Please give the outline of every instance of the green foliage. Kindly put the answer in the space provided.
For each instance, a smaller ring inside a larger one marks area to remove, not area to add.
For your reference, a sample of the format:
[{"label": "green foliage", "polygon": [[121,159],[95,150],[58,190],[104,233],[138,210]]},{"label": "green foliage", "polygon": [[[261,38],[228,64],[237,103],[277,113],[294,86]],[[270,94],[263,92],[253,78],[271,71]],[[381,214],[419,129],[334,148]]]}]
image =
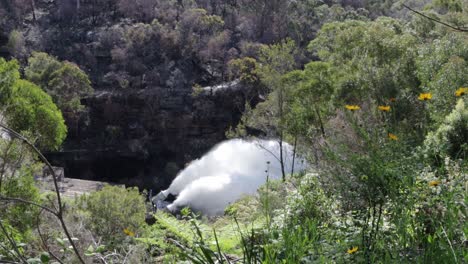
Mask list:
[{"label": "green foliage", "polygon": [[[37,167],[33,166],[33,163],[15,170],[15,174],[11,173],[5,173],[1,180],[0,196],[19,198],[28,201],[35,202],[39,202],[39,192],[35,184],[33,176],[38,172]],[[28,204],[20,203],[15,203],[8,206],[5,204],[0,205],[0,207],[4,213],[0,219],[8,223],[26,236],[35,222],[35,216],[38,212],[38,208]],[[5,154],[4,158],[11,161],[11,159],[20,155],[25,155],[17,152],[24,150],[15,145],[10,145],[3,143],[2,148]]]},{"label": "green foliage", "polygon": [[465,160],[468,156],[468,109],[465,105],[465,101],[460,98],[455,108],[448,116],[446,116],[444,121],[434,132],[429,132],[424,143],[424,154],[435,161],[439,164],[443,162],[440,160],[444,157],[450,157],[453,159],[458,159]]},{"label": "green foliage", "polygon": [[95,234],[102,236],[105,241],[114,247],[118,247],[120,242],[124,240],[126,236],[138,236],[143,230],[146,209],[143,196],[139,192],[137,188],[124,188],[116,186],[105,186],[102,190],[79,198],[78,206],[85,214],[89,214],[89,221],[86,223]]},{"label": "green foliage", "polygon": [[17,60],[12,60],[8,62],[4,59],[0,57],[0,80],[1,78],[0,87],[0,104],[5,104],[9,100],[11,95],[13,91],[13,86],[17,81],[20,77],[19,70],[18,72],[19,66]]},{"label": "green foliage", "polygon": [[55,58],[50,56],[45,53],[33,53],[32,57],[28,61],[29,63],[25,70],[26,76],[29,80],[40,86],[49,94],[60,109],[66,114],[75,114],[83,110],[80,99],[93,93],[90,80],[89,80],[87,75],[75,64],[68,62],[58,62]]},{"label": "green foliage", "polygon": [[[228,135],[246,136],[248,128],[258,128],[272,137],[298,142],[307,158],[316,160],[313,173],[290,177],[284,182],[269,182],[260,188],[257,195],[243,198],[226,209],[226,216],[210,219],[193,215],[185,208],[182,219],[160,212],[155,214],[156,224],[144,229],[145,204],[137,190],[108,187],[99,192],[80,198],[67,209],[67,221],[75,224],[73,232],[80,236],[81,247],[90,261],[142,263],[151,261],[136,251],[156,256],[164,263],[188,260],[194,263],[447,263],[463,263],[468,261],[466,246],[467,228],[466,188],[467,124],[466,95],[455,95],[455,90],[468,84],[468,44],[466,35],[399,7],[402,1],[195,1],[122,1],[83,2],[78,16],[73,16],[77,31],[107,21],[121,21],[114,25],[97,27],[88,35],[91,59],[82,59],[98,78],[104,67],[91,67],[96,54],[113,57],[104,79],[111,85],[142,88],[156,86],[179,88],[195,83],[225,81],[226,75],[260,91],[266,87],[265,100],[252,109],[248,104],[240,125]],[[50,98],[29,82],[20,79],[18,62],[0,59],[0,102],[10,126],[24,131],[42,147],[56,149],[66,135],[62,117]],[[83,110],[79,100],[92,92],[88,78],[76,65],[58,60],[44,53],[34,53],[25,70],[26,77],[49,93],[65,114],[75,114]],[[0,175],[0,193],[39,202],[32,178],[36,173],[30,157],[10,141],[2,140],[1,165],[8,164]],[[37,248],[28,244],[36,211],[27,205],[0,202],[0,221],[18,244],[21,252],[29,249],[39,255]],[[403,1],[409,6],[422,11],[425,15],[464,29],[468,20],[466,1],[452,0]],[[30,47],[18,31],[10,33],[9,51],[19,57]],[[51,248],[67,252],[68,244],[54,230],[56,222],[52,221],[48,229],[57,242]],[[16,259],[4,237],[0,237],[0,255]],[[67,43],[67,50],[76,51],[73,37],[57,34],[60,43]],[[4,12],[4,5],[0,4],[0,23],[4,24],[12,15]],[[28,259],[32,263],[49,262],[51,255]],[[106,131],[111,141],[119,132],[109,125]],[[417,100],[422,92],[431,94],[429,100]],[[308,55],[300,51],[311,39]],[[10,4],[13,14],[21,2]],[[116,19],[116,14],[130,19]],[[49,46],[54,51],[65,48]],[[383,14],[393,17],[377,17]]]},{"label": "green foliage", "polygon": [[61,68],[51,74],[51,78],[46,89],[60,108],[65,112],[76,112],[82,110],[83,106],[81,104],[80,99],[93,93],[93,89],[87,75],[76,65],[68,62],[64,62]]},{"label": "green foliage", "polygon": [[415,89],[418,84],[414,75],[415,67],[413,62],[415,55],[414,47],[417,42],[414,36],[408,33],[400,21],[388,18],[380,18],[373,22],[351,21],[330,23],[323,26],[317,37],[309,44],[309,49],[318,55],[321,59],[331,63],[336,68],[338,72],[334,95],[336,101],[357,102],[363,99],[381,100],[385,98],[395,98],[406,89],[411,90]]},{"label": "green foliage", "polygon": [[[277,109],[278,90],[273,89],[266,102],[260,104],[248,114],[248,124],[268,124],[265,129],[284,130],[292,135],[315,139],[301,142],[307,147],[318,147],[313,155],[317,160],[317,174],[306,178],[288,192],[285,210],[268,210],[270,206],[281,200],[268,187],[260,189],[260,208],[268,214],[265,227],[245,236],[244,260],[248,263],[308,262],[371,263],[458,263],[467,256],[462,242],[466,236],[466,185],[466,145],[467,125],[464,94],[455,95],[455,91],[466,84],[466,35],[438,30],[437,34],[416,35],[400,20],[379,17],[376,21],[349,21],[326,24],[309,47],[323,61],[307,64],[304,70],[297,70],[281,75],[279,87],[284,87],[283,102]],[[324,137],[319,140],[313,137],[313,128],[325,128]],[[430,93],[432,97],[425,101],[417,99],[421,92]],[[269,83],[273,83],[274,71],[267,69]],[[281,119],[271,122],[281,109],[283,114]],[[304,229],[294,226],[299,222],[308,224]],[[427,43],[423,38],[436,38]],[[269,224],[268,218],[274,219],[274,225]],[[347,109],[344,105],[357,105]],[[452,111],[457,99],[456,109]],[[275,65],[274,60],[267,62]]]},{"label": "green foliage", "polygon": [[192,88],[192,92],[191,95],[192,97],[196,97],[202,94],[204,90],[199,84],[195,84]]},{"label": "green foliage", "polygon": [[[286,197],[288,190],[294,189],[290,185],[279,180],[274,181],[268,180],[266,184],[258,189],[258,200],[260,204],[258,208],[262,214],[268,222],[272,219],[276,212],[285,208],[286,204],[284,197]],[[236,218],[239,219],[237,215],[236,214]]]},{"label": "green foliage", "polygon": [[60,111],[52,101],[51,97],[34,84],[19,78],[19,66],[15,60],[8,62],[0,58],[0,73],[5,81],[0,84],[0,88],[2,92],[2,100],[0,104],[4,109],[7,123],[11,128],[20,132],[25,132],[35,139],[40,148],[49,150],[58,149],[66,137],[67,129],[64,123],[64,120]]},{"label": "green foliage", "polygon": [[285,122],[286,129],[291,135],[296,136],[309,137],[314,134],[314,129],[321,129],[324,134],[323,122],[328,112],[327,102],[330,100],[333,93],[332,70],[328,63],[320,62],[309,62],[303,71],[298,70],[289,72],[282,77],[282,85],[286,87],[286,91],[288,100]]},{"label": "green foliage", "polygon": [[64,120],[60,111],[52,101],[51,97],[34,84],[24,80],[18,80],[15,84],[11,100],[6,112],[8,123],[14,129],[18,131],[31,131],[37,138],[37,142],[38,146],[44,149],[58,149],[66,137],[67,129],[65,125]]},{"label": "green foliage", "polygon": [[419,50],[420,55],[416,61],[418,77],[420,80],[424,91],[433,93],[435,99],[428,106],[430,111],[430,115],[436,122],[441,122],[446,115],[451,111],[456,102],[455,91],[460,87],[464,86],[468,81],[468,39],[465,35],[450,33],[427,45],[425,45]]},{"label": "green foliage", "polygon": [[276,90],[280,88],[279,84],[279,80],[281,76],[289,71],[293,70],[296,66],[296,56],[298,56],[298,52],[296,44],[292,39],[287,39],[277,44],[267,46],[263,46],[260,51],[260,56],[259,60],[260,66],[258,73],[262,81],[266,86],[272,90]]},{"label": "green foliage", "polygon": [[55,57],[51,56],[46,53],[42,52],[33,52],[31,57],[28,60],[28,65],[25,69],[25,75],[28,80],[36,84],[45,89],[52,78],[52,74],[56,71],[61,68],[61,64]]},{"label": "green foliage", "polygon": [[32,230],[35,225],[39,208],[33,205],[26,203],[4,200],[3,197],[25,200],[34,203],[41,203],[38,189],[35,185],[34,176],[40,173],[40,165],[33,162],[33,157],[29,151],[20,143],[16,140],[10,140],[0,139],[0,198],[0,210],[3,214],[0,214],[0,263],[3,259],[10,260],[18,259],[18,253],[14,251],[14,247],[11,241],[14,241],[21,255],[27,247],[26,243],[32,240]]},{"label": "green foliage", "polygon": [[258,71],[258,65],[257,61],[253,58],[247,57],[243,57],[245,58],[231,60],[228,64],[231,78],[234,79],[239,78],[240,81],[246,84],[251,84],[253,85],[258,84],[259,80]]},{"label": "green foliage", "polygon": [[455,12],[462,12],[463,10],[462,5],[463,7],[462,1],[458,0],[434,0],[433,3],[434,7],[444,9],[444,11]]},{"label": "green foliage", "polygon": [[292,70],[296,67],[296,59],[298,52],[295,42],[289,38],[277,44],[266,46],[262,46],[260,50],[260,57],[258,63],[258,68],[254,73],[260,77],[260,82],[269,89],[270,93],[266,101],[259,104],[251,111],[244,113],[249,118],[246,118],[247,123],[243,124],[269,132],[270,136],[282,138],[285,119],[285,111],[287,99],[286,87],[282,86],[281,79],[282,75]]}]

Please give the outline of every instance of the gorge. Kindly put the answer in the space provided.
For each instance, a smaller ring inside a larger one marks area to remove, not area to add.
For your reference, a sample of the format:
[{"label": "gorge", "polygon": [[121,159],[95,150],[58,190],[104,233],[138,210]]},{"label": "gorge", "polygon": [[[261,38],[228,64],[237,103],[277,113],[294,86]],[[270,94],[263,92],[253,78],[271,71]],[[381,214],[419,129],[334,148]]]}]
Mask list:
[{"label": "gorge", "polygon": [[108,91],[98,91],[91,97],[86,98],[81,101],[89,109],[69,129],[68,137],[61,151],[45,153],[53,164],[64,168],[67,177],[111,182],[148,189],[160,189],[168,186],[178,171],[183,168],[187,162],[199,157],[216,144],[225,139],[225,131],[238,123],[246,103],[255,104],[260,100],[256,91],[238,82],[230,82],[223,86],[202,88],[197,95],[192,93],[192,89],[172,89],[156,88],[116,92]]}]

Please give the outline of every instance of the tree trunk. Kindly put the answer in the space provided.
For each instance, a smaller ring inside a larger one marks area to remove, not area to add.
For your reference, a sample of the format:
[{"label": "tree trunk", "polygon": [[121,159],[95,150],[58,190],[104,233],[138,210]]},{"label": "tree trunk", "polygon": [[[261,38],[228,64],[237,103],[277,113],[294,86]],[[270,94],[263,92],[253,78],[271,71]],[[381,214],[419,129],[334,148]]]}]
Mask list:
[{"label": "tree trunk", "polygon": [[325,132],[323,124],[320,113],[316,105],[315,108],[314,106],[317,115],[321,131],[321,132],[323,136],[324,138],[325,136]]},{"label": "tree trunk", "polygon": [[296,136],[294,141],[293,152],[292,162],[291,169],[291,175],[295,174],[294,173],[295,158],[296,154],[297,140],[297,136]]},{"label": "tree trunk", "polygon": [[280,150],[280,161],[282,176],[282,181],[285,182],[286,178],[284,162],[283,151],[283,134],[281,131],[280,136],[279,142]]},{"label": "tree trunk", "polygon": [[35,0],[31,0],[30,4],[31,2],[31,6],[33,18],[33,21],[36,22],[35,7]]},{"label": "tree trunk", "polygon": [[278,91],[278,122],[279,122],[278,126],[279,130],[279,138],[280,156],[280,160],[282,175],[282,179],[284,183],[286,177],[284,165],[283,148],[283,108],[284,104],[283,99],[283,89],[281,86]]}]

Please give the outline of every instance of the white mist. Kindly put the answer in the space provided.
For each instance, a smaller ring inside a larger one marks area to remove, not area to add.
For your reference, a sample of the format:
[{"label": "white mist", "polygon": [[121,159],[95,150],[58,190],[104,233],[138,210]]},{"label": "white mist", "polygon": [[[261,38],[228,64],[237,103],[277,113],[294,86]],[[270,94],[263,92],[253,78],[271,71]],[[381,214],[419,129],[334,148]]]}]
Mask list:
[{"label": "white mist", "polygon": [[[270,179],[280,179],[282,175],[280,160],[280,149],[278,141],[268,140],[256,140],[250,141],[239,139],[234,139],[220,143],[201,158],[193,161],[184,170],[179,173],[167,190],[163,191],[164,195],[170,193],[177,196],[176,200],[166,208],[172,211],[187,206],[206,215],[215,215],[222,214],[226,206],[247,194],[255,194],[259,187],[265,183],[267,178],[267,170]],[[283,156],[286,174],[290,173],[293,159],[293,146],[283,142]],[[294,167],[295,172],[304,170],[306,165],[302,159],[296,157]]]}]

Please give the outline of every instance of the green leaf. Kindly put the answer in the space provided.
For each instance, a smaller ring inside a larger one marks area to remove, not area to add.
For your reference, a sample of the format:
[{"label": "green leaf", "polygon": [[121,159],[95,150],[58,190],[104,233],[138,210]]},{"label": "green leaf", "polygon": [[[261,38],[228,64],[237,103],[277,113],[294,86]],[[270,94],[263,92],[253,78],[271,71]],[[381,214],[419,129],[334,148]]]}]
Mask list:
[{"label": "green leaf", "polygon": [[96,250],[97,253],[101,253],[105,251],[106,247],[105,245],[101,245],[97,247]]},{"label": "green leaf", "polygon": [[41,262],[44,263],[49,263],[50,259],[50,256],[48,252],[42,252],[40,258]]},{"label": "green leaf", "polygon": [[433,237],[430,235],[428,235],[427,239],[429,243],[432,243],[433,241]]},{"label": "green leaf", "polygon": [[65,241],[63,239],[59,238],[56,239],[56,240],[60,246],[65,247]]}]

